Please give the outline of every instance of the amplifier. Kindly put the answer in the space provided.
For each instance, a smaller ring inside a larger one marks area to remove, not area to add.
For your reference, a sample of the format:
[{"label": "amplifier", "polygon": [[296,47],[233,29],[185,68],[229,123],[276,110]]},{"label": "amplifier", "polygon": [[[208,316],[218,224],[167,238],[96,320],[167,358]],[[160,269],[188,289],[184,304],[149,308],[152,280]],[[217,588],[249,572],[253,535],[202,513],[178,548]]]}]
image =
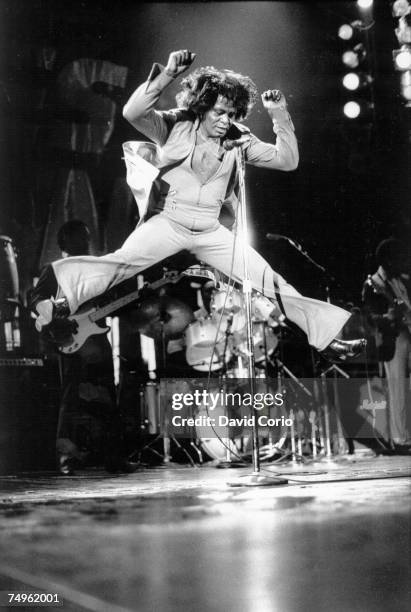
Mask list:
[{"label": "amplifier", "polygon": [[10,474],[22,471],[34,471],[55,469],[55,441],[60,393],[60,380],[57,360],[39,357],[7,356],[3,354],[0,358],[0,474]]},{"label": "amplifier", "polygon": [[27,358],[23,357],[19,358],[7,357],[0,357],[0,367],[4,367],[8,366],[10,367],[14,366],[19,367],[44,367],[44,360],[41,358]]}]

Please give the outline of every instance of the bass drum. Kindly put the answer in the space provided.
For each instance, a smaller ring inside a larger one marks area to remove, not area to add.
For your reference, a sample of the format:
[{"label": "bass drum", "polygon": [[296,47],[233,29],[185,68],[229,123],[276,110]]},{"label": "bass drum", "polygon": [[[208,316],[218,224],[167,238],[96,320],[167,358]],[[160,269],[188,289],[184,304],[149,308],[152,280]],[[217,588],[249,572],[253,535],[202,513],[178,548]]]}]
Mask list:
[{"label": "bass drum", "polygon": [[220,461],[233,460],[238,460],[240,456],[240,441],[228,439],[220,439],[216,438],[200,438],[200,447],[214,460]]},{"label": "bass drum", "polygon": [[196,436],[200,443],[200,447],[204,450],[211,459],[218,461],[223,461],[233,459],[239,459],[240,452],[245,440],[242,439],[243,428],[240,426],[233,427],[231,426],[219,425],[219,417],[227,414],[226,409],[220,404],[213,409],[209,408],[204,405],[199,405],[196,417],[209,417],[215,419],[216,425],[197,425],[195,428]]},{"label": "bass drum", "polygon": [[228,346],[224,353],[224,348],[225,342],[223,341],[216,345],[214,352],[212,346],[206,347],[186,347],[186,358],[187,364],[191,366],[194,369],[201,372],[216,371],[220,370],[224,365],[224,364],[229,362],[233,354]]}]

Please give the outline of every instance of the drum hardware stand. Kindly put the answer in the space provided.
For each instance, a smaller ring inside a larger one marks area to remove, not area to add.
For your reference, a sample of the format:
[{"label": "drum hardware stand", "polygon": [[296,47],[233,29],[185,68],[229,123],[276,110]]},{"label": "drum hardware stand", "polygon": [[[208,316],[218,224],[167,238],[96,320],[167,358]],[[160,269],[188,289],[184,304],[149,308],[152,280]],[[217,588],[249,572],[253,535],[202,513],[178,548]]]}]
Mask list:
[{"label": "drum hardware stand", "polygon": [[[163,441],[163,461],[164,467],[177,467],[180,465],[178,463],[173,461],[170,453],[171,445],[171,441],[173,441],[177,447],[186,455],[190,463],[193,468],[197,468],[197,466],[184,447],[182,447],[175,436],[169,432],[169,412],[167,406],[166,406],[163,411],[164,418],[163,423],[163,434],[161,434]],[[163,395],[167,398],[167,392]],[[161,405],[160,407],[160,415],[161,413]]]},{"label": "drum hardware stand", "polygon": [[309,415],[309,419],[311,426],[311,438],[312,452],[313,459],[314,461],[317,457],[317,450],[316,429],[317,431],[316,420],[317,416],[315,411],[311,410]]},{"label": "drum hardware stand", "polygon": [[333,384],[335,407],[335,412],[337,427],[337,433],[340,446],[340,439],[344,441],[344,437],[340,417],[340,408],[337,384],[337,372],[346,378],[350,376],[340,368],[334,364],[331,367],[321,373],[322,405],[322,410],[324,417],[324,439],[323,446],[325,455],[318,460],[321,461],[332,461],[333,454],[346,454],[347,450],[346,443],[344,450],[339,447],[338,449],[338,453],[333,453],[331,442],[330,411],[330,405],[329,396],[327,388],[327,375],[329,372],[333,372]]},{"label": "drum hardware stand", "polygon": [[[233,314],[231,311],[227,319],[227,326],[225,332],[225,339],[222,354],[223,365],[222,370],[222,378],[226,377],[227,371],[227,362],[226,357],[228,346],[228,342],[229,338],[232,334],[231,330],[233,321]],[[217,356],[220,357],[218,353],[217,351]]]},{"label": "drum hardware stand", "polygon": [[[195,468],[197,467],[192,459],[185,449],[180,444],[174,435],[170,435],[169,431],[168,410],[164,409],[164,421],[163,425],[164,431],[162,435],[163,441],[163,462],[166,467],[175,466],[179,465],[177,463],[172,461],[170,452],[171,446],[171,441],[173,441],[179,449],[183,451],[188,458],[191,465]],[[162,361],[162,372],[166,372],[167,357],[166,344],[166,338],[164,329],[164,325],[166,322],[163,317],[161,320],[161,339]],[[167,397],[167,392],[164,396]],[[160,408],[160,415],[161,413],[161,406]]]},{"label": "drum hardware stand", "polygon": [[195,442],[191,441],[190,440],[190,445],[197,454],[200,465],[204,464],[203,457],[201,450],[198,447]]},{"label": "drum hardware stand", "polygon": [[334,364],[323,373],[325,378],[328,372],[333,372],[333,385],[334,403],[336,420],[337,430],[337,437],[338,441],[337,446],[337,454],[334,450],[334,454],[343,455],[348,454],[348,446],[345,440],[344,434],[341,421],[341,413],[340,398],[338,390],[338,383],[337,374],[339,374],[348,380],[350,377],[346,372],[336,365]]},{"label": "drum hardware stand", "polygon": [[[236,153],[236,160],[239,177],[239,193],[240,225],[243,238],[241,242],[244,271],[242,286],[246,310],[247,348],[247,356],[249,387],[251,397],[254,398],[255,394],[255,367],[252,323],[251,280],[249,275],[248,258],[248,247],[247,236],[248,232],[245,183],[245,160],[244,153],[240,145],[235,149]],[[261,475],[260,470],[259,445],[258,432],[258,414],[253,404],[252,413],[253,418],[252,433],[252,446],[253,470],[252,474],[246,475],[241,478],[236,482],[228,482],[229,486],[269,486],[287,484],[289,480],[281,478]]]},{"label": "drum hardware stand", "polygon": [[[231,438],[228,437],[221,440],[226,450],[226,459],[218,461],[216,468],[224,469],[249,467],[249,463],[244,462],[240,459],[232,459],[232,445]],[[227,381],[226,372],[220,378],[222,382],[224,392],[226,392],[227,386],[226,379]]]},{"label": "drum hardware stand", "polygon": [[[290,434],[291,453],[292,469],[300,469],[305,467],[301,465],[301,461],[308,462],[302,455],[302,441],[300,435],[296,430],[295,423],[297,415],[294,409],[292,407],[289,412],[289,417],[292,421],[291,426],[287,430],[287,435]],[[278,389],[281,389],[282,396],[286,400],[288,392],[285,383],[285,372],[309,398],[313,398],[313,394],[283,362],[282,360],[275,356],[274,359],[269,359],[269,361],[277,370]],[[296,432],[297,434],[297,446],[296,443]]]}]

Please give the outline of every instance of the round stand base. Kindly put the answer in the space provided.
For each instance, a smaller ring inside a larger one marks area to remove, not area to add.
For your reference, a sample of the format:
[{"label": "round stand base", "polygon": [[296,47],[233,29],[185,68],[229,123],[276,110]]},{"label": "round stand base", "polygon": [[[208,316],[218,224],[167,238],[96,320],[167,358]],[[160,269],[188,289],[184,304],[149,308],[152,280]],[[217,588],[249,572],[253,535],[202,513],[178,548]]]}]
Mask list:
[{"label": "round stand base", "polygon": [[242,476],[240,476],[237,480],[233,481],[227,482],[227,485],[233,487],[240,487],[245,486],[249,487],[270,486],[275,486],[288,484],[288,480],[284,478],[262,475],[259,473],[254,472],[254,473]]},{"label": "round stand base", "polygon": [[314,464],[333,465],[337,465],[337,461],[335,456],[328,456],[324,455],[316,458],[312,460],[313,465]]},{"label": "round stand base", "polygon": [[250,467],[250,464],[245,462],[239,461],[219,461],[216,465],[215,467],[219,469],[226,469],[243,468]]}]

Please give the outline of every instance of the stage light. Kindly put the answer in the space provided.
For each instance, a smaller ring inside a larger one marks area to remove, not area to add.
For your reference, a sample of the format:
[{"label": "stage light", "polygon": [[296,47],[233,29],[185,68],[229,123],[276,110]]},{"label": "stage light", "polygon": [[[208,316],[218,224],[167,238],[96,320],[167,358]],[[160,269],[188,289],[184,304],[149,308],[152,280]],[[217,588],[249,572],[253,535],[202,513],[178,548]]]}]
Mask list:
[{"label": "stage light", "polygon": [[401,92],[403,97],[409,102],[411,102],[411,70],[409,70],[402,73],[401,78]]},{"label": "stage light", "polygon": [[363,9],[367,9],[371,8],[373,4],[373,0],[357,0],[357,4],[359,8]]},{"label": "stage light", "polygon": [[359,88],[360,84],[360,78],[358,74],[353,72],[350,72],[345,75],[342,80],[343,86],[351,91],[353,91]]},{"label": "stage light", "polygon": [[350,40],[353,36],[354,32],[353,27],[349,24],[344,24],[339,28],[338,32],[338,36],[343,40]]},{"label": "stage light", "polygon": [[365,87],[373,82],[372,77],[368,74],[364,73],[350,72],[343,76],[342,82],[343,86],[350,91],[354,91]]},{"label": "stage light", "polygon": [[359,59],[356,53],[352,50],[348,50],[343,53],[342,60],[345,65],[351,68],[355,68],[358,67],[359,63]]},{"label": "stage light", "polygon": [[342,56],[342,60],[345,65],[352,69],[354,69],[358,67],[365,57],[366,53],[364,45],[360,43],[355,46],[355,47],[344,52]]},{"label": "stage light", "polygon": [[356,36],[358,40],[358,33],[361,33],[367,30],[372,26],[374,22],[367,24],[361,20],[354,20],[353,22],[342,24],[338,30],[338,35],[341,39],[346,41],[350,40]]},{"label": "stage light", "polygon": [[393,55],[394,63],[396,69],[402,71],[411,70],[411,48],[405,45],[399,49],[393,51]]},{"label": "stage light", "polygon": [[393,4],[392,8],[392,12],[393,16],[399,18],[404,16],[410,13],[411,11],[411,6],[408,1],[409,0],[396,0]]},{"label": "stage light", "polygon": [[398,42],[401,44],[411,44],[411,15],[409,14],[400,18],[398,24],[398,28],[395,29],[395,33],[397,37]]},{"label": "stage light", "polygon": [[343,110],[345,116],[351,119],[356,119],[354,118],[360,117],[359,116],[361,112],[361,107],[359,103],[355,101],[349,101],[344,105]]}]

